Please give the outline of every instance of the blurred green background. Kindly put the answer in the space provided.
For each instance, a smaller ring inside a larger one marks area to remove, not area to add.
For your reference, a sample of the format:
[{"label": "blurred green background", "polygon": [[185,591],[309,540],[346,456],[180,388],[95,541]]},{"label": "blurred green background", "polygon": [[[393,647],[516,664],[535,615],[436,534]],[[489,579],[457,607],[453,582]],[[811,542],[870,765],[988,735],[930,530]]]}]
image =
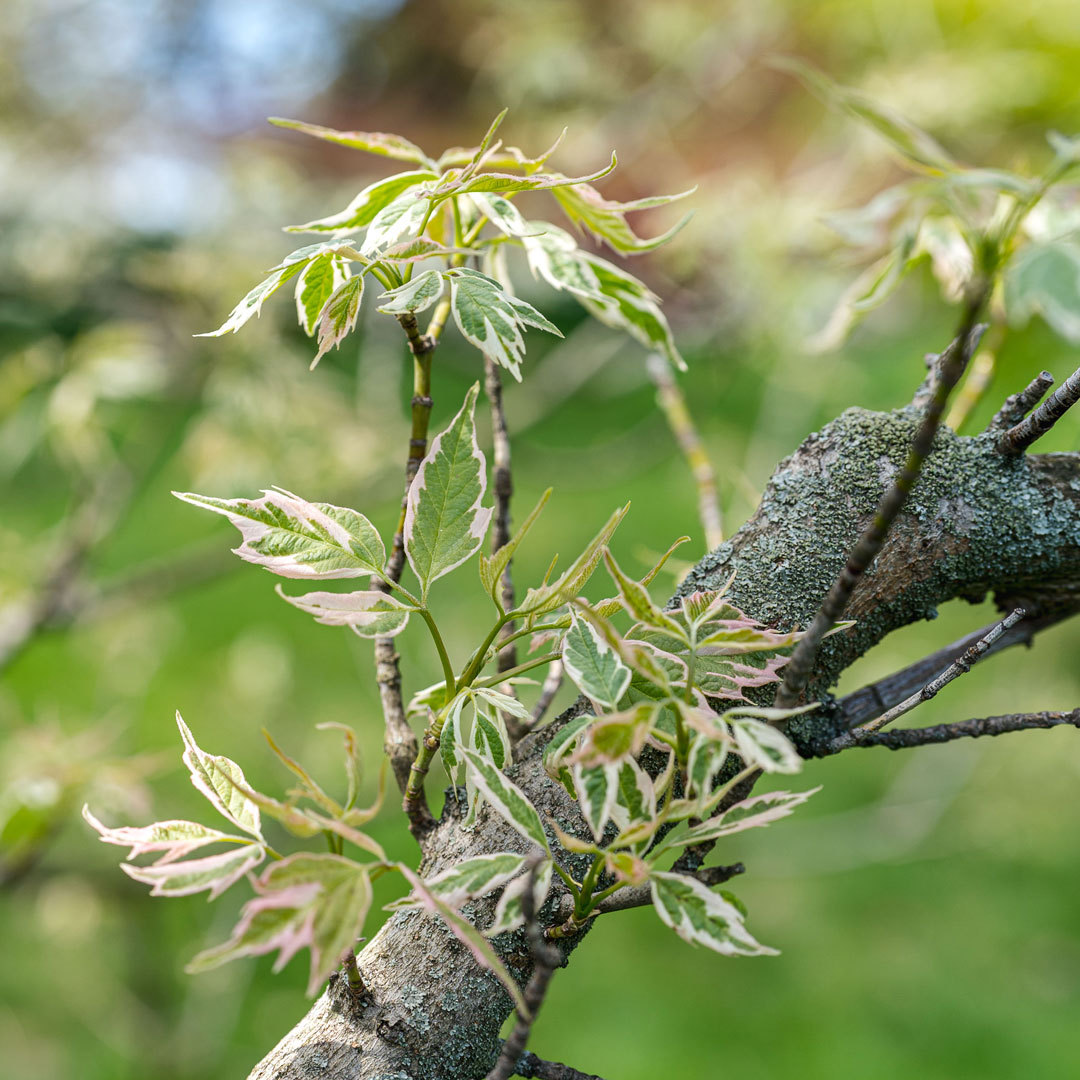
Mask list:
[{"label": "blurred green background", "polygon": [[[746,518],[776,461],[844,407],[903,404],[952,322],[928,270],[916,276],[837,353],[809,356],[803,345],[855,271],[836,255],[822,213],[857,204],[901,174],[882,146],[761,62],[771,51],[793,52],[902,109],[970,163],[1041,167],[1046,129],[1080,130],[1080,7],[1072,0],[1008,4],[991,0],[550,0],[5,0],[0,42],[0,640],[14,641],[60,559],[72,570],[43,630],[10,655],[0,679],[0,1076],[7,1080],[240,1078],[306,1010],[302,959],[272,978],[268,958],[194,978],[181,972],[193,952],[226,936],[242,899],[151,901],[77,816],[86,799],[109,824],[197,814],[199,801],[181,769],[173,713],[179,707],[205,748],[240,760],[255,785],[278,792],[286,782],[259,734],[261,725],[333,783],[338,741],[313,726],[334,719],[358,728],[375,789],[381,734],[367,642],[315,624],[274,597],[271,579],[231,558],[232,531],[170,498],[170,488],[243,496],[275,483],[312,498],[360,506],[386,531],[395,519],[410,385],[402,342],[373,318],[309,374],[310,349],[282,298],[237,337],[195,341],[292,245],[277,228],[333,211],[384,170],[378,160],[264,125],[267,114],[337,126],[400,132],[430,151],[474,141],[504,104],[507,140],[537,151],[570,125],[558,167],[583,172],[620,153],[604,193],[627,198],[699,184],[693,222],[672,245],[632,266],[663,296],[691,370],[682,381],[719,474],[729,530]],[[893,755],[875,749],[808,766],[802,782],[826,786],[797,817],[717,853],[750,866],[737,886],[755,933],[783,956],[742,962],[690,950],[644,909],[603,921],[553,986],[531,1048],[614,1080],[715,1075],[756,1078],[1067,1077],[1080,1075],[1080,739],[1065,729]],[[619,502],[634,502],[615,546],[622,565],[640,567],[682,531],[698,537],[693,488],[654,402],[641,351],[541,292],[535,298],[568,335],[561,344],[531,334],[525,384],[508,386],[519,516],[550,483],[557,493],[517,566],[519,583],[542,573],[554,549],[571,556]],[[919,713],[919,723],[1078,704],[1080,625],[1063,625],[955,684]],[[957,604],[892,638],[847,674],[846,690],[892,670],[992,619],[992,608]],[[993,383],[967,431],[1045,365],[1061,380],[1080,360],[1040,323],[1007,334]],[[437,360],[435,428],[451,415],[478,367],[451,330]],[[437,603],[472,634],[488,611],[458,576],[440,588]],[[399,637],[411,689],[437,677],[421,633]],[[374,831],[394,856],[414,851],[389,806]],[[1078,449],[1076,418],[1058,424],[1046,449]]]}]

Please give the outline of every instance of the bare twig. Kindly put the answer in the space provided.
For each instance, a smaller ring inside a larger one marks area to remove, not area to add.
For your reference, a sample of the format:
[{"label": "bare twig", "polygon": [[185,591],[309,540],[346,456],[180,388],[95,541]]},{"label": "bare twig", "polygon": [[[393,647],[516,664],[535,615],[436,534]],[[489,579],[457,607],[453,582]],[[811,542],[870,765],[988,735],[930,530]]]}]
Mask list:
[{"label": "bare twig", "polygon": [[[845,730],[860,726],[878,717],[919,689],[973,645],[1000,624],[996,622],[976,630],[914,663],[876,682],[865,686],[840,699],[837,703],[839,726]],[[1018,644],[1029,645],[1038,632],[1076,614],[1075,607],[1067,607],[1035,618],[1027,617],[1000,635],[985,651],[984,659]]]},{"label": "bare twig", "polygon": [[1005,430],[1020,422],[1042,399],[1054,382],[1054,378],[1050,372],[1044,370],[1037,376],[1021,391],[1008,397],[987,426],[986,431]]},{"label": "bare twig", "polygon": [[1016,454],[1021,453],[1050,430],[1054,425],[1080,397],[1080,369],[1078,369],[1042,404],[1037,407],[1031,414],[1007,430],[1001,437],[999,445],[1003,453]]},{"label": "bare twig", "polygon": [[[404,540],[404,523],[409,489],[426,452],[431,408],[431,362],[437,342],[433,335],[421,335],[415,315],[405,313],[397,318],[407,336],[414,363],[414,390],[411,405],[411,433],[405,467],[405,481],[400,514],[387,565],[387,579],[399,582],[405,563]],[[419,750],[418,741],[407,720],[402,694],[399,660],[392,638],[377,638],[374,647],[376,677],[384,719],[384,748],[399,788],[404,794],[412,764]],[[418,836],[429,830],[434,821],[425,799],[422,795],[407,808],[411,831]],[[372,586],[388,593],[391,587],[384,581],[373,577]]]},{"label": "bare twig", "polygon": [[595,1074],[587,1074],[561,1063],[543,1060],[530,1052],[525,1052],[517,1062],[514,1075],[531,1080],[603,1080]]},{"label": "bare twig", "polygon": [[556,660],[549,665],[548,672],[542,685],[540,695],[532,711],[532,726],[539,724],[550,707],[564,680],[564,668],[561,660]]},{"label": "bare twig", "polygon": [[973,358],[967,375],[957,390],[955,400],[944,421],[946,425],[956,432],[960,431],[986,392],[992,380],[995,371],[997,354],[1003,335],[1003,326],[999,323],[992,328],[988,340]]},{"label": "bare twig", "polygon": [[[1080,728],[1080,708],[1067,712],[1045,712],[1003,715],[920,728],[876,732],[864,738],[853,741],[850,745],[856,747],[882,746],[896,750],[947,742],[966,737],[994,736],[1016,731],[1069,725]],[[827,756],[849,746],[833,750],[831,745],[816,756]]]},{"label": "bare twig", "polygon": [[967,673],[991,648],[1005,633],[1021,621],[1025,613],[1022,608],[1016,608],[981,637],[942,671],[919,690],[880,715],[832,740],[836,750],[848,748],[934,697],[942,688],[961,675]]},{"label": "bare twig", "polygon": [[872,523],[862,534],[847,559],[846,563],[784,669],[784,679],[777,691],[775,705],[781,708],[790,708],[798,704],[809,681],[823,639],[842,616],[853,591],[878,554],[891,527],[903,506],[932,448],[949,395],[963,374],[985,328],[975,323],[985,300],[986,290],[981,288],[968,300],[957,336],[941,356],[937,365],[937,378],[903,468],[882,498]]},{"label": "bare twig", "polygon": [[506,1080],[514,1074],[525,1048],[536,1016],[543,1003],[551,977],[563,959],[561,952],[545,940],[543,929],[539,923],[535,906],[535,886],[542,860],[536,856],[528,869],[529,880],[521,896],[521,906],[534,964],[533,971],[522,995],[529,1013],[524,1016],[519,1012],[516,1026],[505,1042],[495,1065],[485,1080]]},{"label": "bare twig", "polygon": [[716,476],[688,408],[683,394],[676,381],[666,358],[654,352],[647,357],[647,370],[657,390],[657,402],[690,468],[697,486],[699,514],[708,550],[716,548],[724,539],[722,513],[717,492]]}]

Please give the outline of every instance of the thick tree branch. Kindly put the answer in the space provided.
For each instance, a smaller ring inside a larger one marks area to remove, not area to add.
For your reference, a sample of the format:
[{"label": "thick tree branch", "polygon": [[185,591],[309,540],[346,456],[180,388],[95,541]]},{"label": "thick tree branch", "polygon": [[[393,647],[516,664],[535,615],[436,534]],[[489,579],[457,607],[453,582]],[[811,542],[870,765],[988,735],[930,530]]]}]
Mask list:
[{"label": "thick tree branch", "polygon": [[1067,712],[1043,712],[994,716],[920,728],[875,732],[851,741],[836,740],[816,756],[826,756],[854,747],[884,746],[893,750],[904,749],[953,741],[957,739],[999,735],[1019,731],[1068,725],[1080,728],[1080,708]]},{"label": "thick tree branch", "polygon": [[528,1052],[523,1054],[517,1063],[515,1075],[522,1077],[526,1080],[603,1080],[595,1074],[586,1074],[566,1065],[557,1062],[547,1061],[539,1058],[534,1054]]}]

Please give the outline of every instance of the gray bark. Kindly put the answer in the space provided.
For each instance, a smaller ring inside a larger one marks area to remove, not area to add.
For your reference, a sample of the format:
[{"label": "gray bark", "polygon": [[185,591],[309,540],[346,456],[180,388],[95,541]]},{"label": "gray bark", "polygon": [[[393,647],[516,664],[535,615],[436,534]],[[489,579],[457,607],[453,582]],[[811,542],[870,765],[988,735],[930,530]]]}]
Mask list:
[{"label": "gray bark", "polygon": [[[829,706],[827,691],[841,671],[890,632],[936,613],[937,605],[958,597],[976,602],[992,591],[1003,610],[1022,605],[1032,616],[1076,607],[1080,595],[1080,454],[1006,456],[997,449],[997,433],[965,438],[943,430],[910,499],[872,569],[855,592],[847,614],[857,625],[825,641],[809,691],[827,706],[787,729],[808,757],[837,733],[839,711]],[[374,1001],[356,1008],[332,985],[302,1021],[253,1071],[251,1080],[470,1080],[484,1075],[495,1059],[499,1029],[512,1008],[508,997],[493,977],[482,971],[437,919],[413,912],[393,914],[358,959]],[[682,590],[717,588],[735,571],[730,597],[749,615],[780,629],[808,623],[893,474],[901,465],[918,417],[912,408],[882,415],[853,408],[815,435],[778,467],[753,518],[730,540],[700,562]],[[474,830],[465,832],[451,811],[423,841],[424,875],[466,857],[499,850],[524,850],[520,837],[488,811]],[[524,741],[510,774],[542,812],[570,833],[586,834],[574,802],[543,774],[540,759],[544,744],[574,710]],[[505,960],[523,985],[531,970],[523,934],[500,943]],[[547,924],[555,919],[561,899],[555,889],[546,909]],[[480,903],[472,914],[481,927],[490,916],[490,906]]]}]

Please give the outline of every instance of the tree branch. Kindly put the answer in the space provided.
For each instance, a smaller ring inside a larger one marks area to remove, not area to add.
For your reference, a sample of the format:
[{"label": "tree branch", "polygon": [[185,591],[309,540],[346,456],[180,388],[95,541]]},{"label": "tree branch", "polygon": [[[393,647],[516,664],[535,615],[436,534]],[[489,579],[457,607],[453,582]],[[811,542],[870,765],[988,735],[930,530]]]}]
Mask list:
[{"label": "tree branch", "polygon": [[1054,382],[1054,376],[1049,372],[1044,370],[1033,379],[1024,390],[1009,396],[987,426],[986,430],[1003,431],[1020,422],[1044,396]]},{"label": "tree branch", "polygon": [[1017,731],[1069,725],[1080,728],[1080,708],[1067,712],[1044,712],[1003,715],[920,728],[876,732],[842,745],[838,739],[816,755],[823,757],[853,747],[884,746],[893,750],[897,750],[947,742],[969,737],[994,736]]},{"label": "tree branch", "polygon": [[779,708],[792,708],[799,703],[810,679],[823,639],[844,614],[855,587],[877,557],[896,518],[902,509],[931,451],[949,395],[963,374],[985,328],[975,324],[985,299],[985,288],[980,288],[967,302],[958,335],[938,360],[936,381],[903,468],[882,497],[872,522],[859,538],[822,604],[784,669],[783,681],[777,691],[774,704]]},{"label": "tree branch", "polygon": [[539,1058],[531,1052],[525,1052],[517,1062],[515,1075],[531,1080],[603,1080],[595,1074],[587,1074],[561,1063],[548,1061]]},{"label": "tree branch", "polygon": [[[607,913],[651,905],[652,901],[650,886],[622,888],[597,905],[596,912]],[[708,887],[719,885],[745,872],[745,867],[741,862],[729,865],[703,868],[686,873]]]},{"label": "tree branch", "polygon": [[1021,453],[1050,430],[1054,425],[1080,397],[1080,369],[1078,369],[1042,404],[1037,407],[1031,414],[1007,430],[1001,437],[1000,445],[1003,453],[1016,454]]}]

